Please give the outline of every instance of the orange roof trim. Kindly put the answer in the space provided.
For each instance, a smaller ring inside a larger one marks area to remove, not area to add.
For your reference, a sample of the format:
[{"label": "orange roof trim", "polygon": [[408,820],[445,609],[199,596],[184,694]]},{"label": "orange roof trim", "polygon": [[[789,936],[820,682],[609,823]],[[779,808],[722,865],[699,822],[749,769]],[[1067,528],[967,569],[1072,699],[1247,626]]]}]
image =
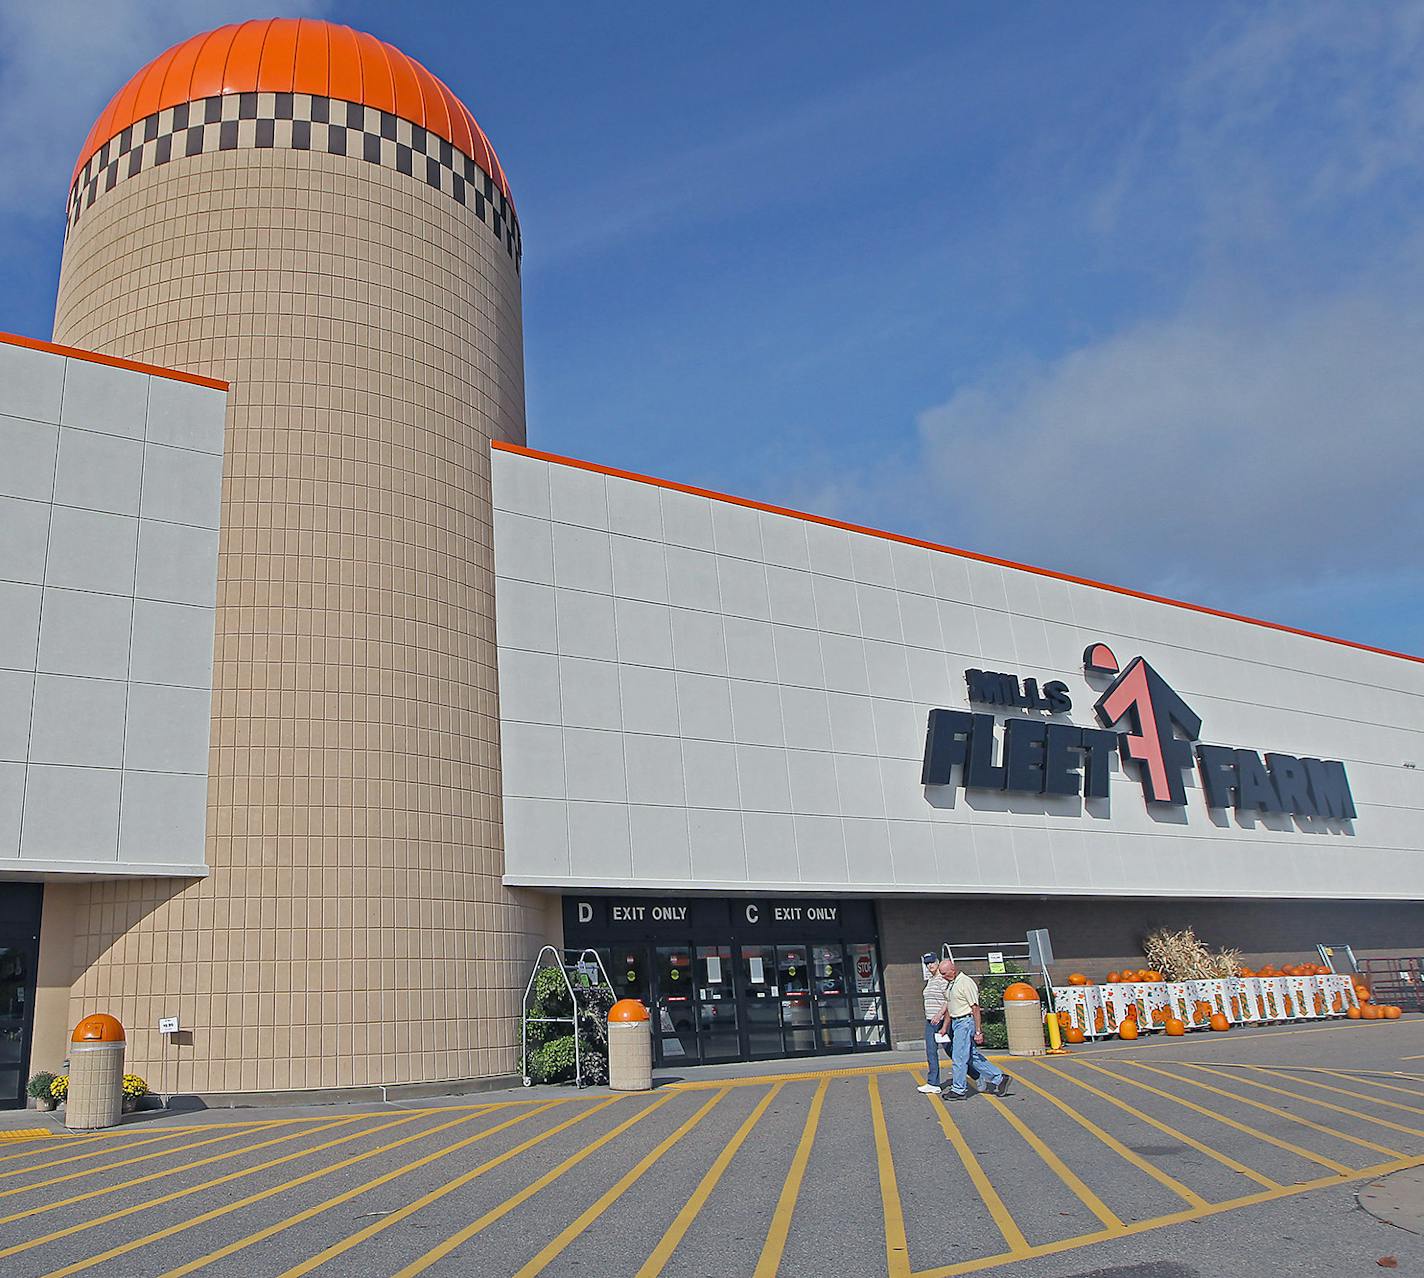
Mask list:
[{"label": "orange roof trim", "polygon": [[1424,657],[1395,651],[1154,594],[911,537],[679,483],[500,441],[492,440],[492,449],[654,486],[874,537],[1102,590],[1124,596],[1185,609],[1195,612],[1408,661],[1424,664]]},{"label": "orange roof trim", "polygon": [[256,92],[295,92],[352,101],[401,116],[468,154],[492,179],[513,205],[508,179],[488,139],[470,112],[448,87],[417,61],[376,37],[338,24],[312,19],[265,19],[229,25],[193,37],[168,50],[139,70],[110,101],[90,130],[75,165],[74,176],[108,140],[157,111],[212,96]]},{"label": "orange roof trim", "polygon": [[171,369],[13,334],[0,333],[0,344],[12,345],[141,373],[165,378],[226,392],[230,390],[230,383],[195,374]]}]

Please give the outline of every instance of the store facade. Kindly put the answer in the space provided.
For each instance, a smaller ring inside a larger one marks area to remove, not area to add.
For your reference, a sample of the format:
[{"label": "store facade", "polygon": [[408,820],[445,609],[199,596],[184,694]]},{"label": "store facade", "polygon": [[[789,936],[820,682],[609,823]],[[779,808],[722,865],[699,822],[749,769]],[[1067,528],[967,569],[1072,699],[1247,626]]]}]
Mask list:
[{"label": "store facade", "polygon": [[[1059,960],[1091,971],[1140,958],[1139,938],[1150,925],[1194,926],[1215,942],[1254,953],[1263,937],[1288,961],[1304,961],[1329,935],[1375,952],[1424,947],[1424,784],[1424,665],[1419,660],[574,460],[496,444],[493,465],[506,884],[561,893],[566,944],[625,955],[624,985],[670,1016],[688,973],[699,983],[684,1018],[701,1035],[705,1019],[723,1022],[704,969],[731,970],[737,1032],[681,1044],[682,1059],[756,1056],[772,1039],[749,1037],[753,985],[738,911],[763,901],[826,902],[865,921],[836,943],[875,945],[873,998],[884,997],[890,1042],[916,1037],[920,952],[944,943],[1022,941],[1028,929],[1049,928]],[[880,1033],[816,1010],[804,1025],[780,1008],[781,1052],[878,1047]],[[660,902],[716,922],[705,934],[651,913]],[[815,936],[785,938],[815,971]],[[829,990],[855,992],[834,962]],[[790,962],[777,950],[777,991]]]},{"label": "store facade", "polygon": [[18,1103],[27,1070],[60,1067],[73,1023],[98,1010],[126,1024],[129,1068],[217,1102],[258,1093],[382,1095],[406,1085],[485,1085],[517,1075],[520,997],[543,945],[597,950],[618,990],[649,1001],[663,1064],[869,1051],[918,1036],[919,952],[945,942],[1008,940],[1047,926],[1060,961],[1103,972],[1154,922],[1195,924],[1216,943],[1300,958],[1321,938],[1376,952],[1424,948],[1424,662],[1390,653],[525,448],[520,228],[505,170],[471,112],[426,68],[375,37],[316,20],[269,19],[194,35],[120,86],[75,156],[52,343],[0,335],[0,1105]]}]

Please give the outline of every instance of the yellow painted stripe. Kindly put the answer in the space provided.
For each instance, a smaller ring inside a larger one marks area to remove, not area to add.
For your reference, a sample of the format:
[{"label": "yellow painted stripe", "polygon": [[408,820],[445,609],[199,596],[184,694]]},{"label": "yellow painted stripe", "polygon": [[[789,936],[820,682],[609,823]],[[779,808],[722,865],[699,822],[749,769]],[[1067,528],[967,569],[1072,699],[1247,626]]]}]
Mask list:
[{"label": "yellow painted stripe", "polygon": [[[182,1198],[294,1159],[312,1154],[367,1134],[364,1130],[316,1146],[304,1148],[291,1154],[231,1173],[70,1226],[10,1247],[0,1251],[1,1258],[128,1216],[142,1210]],[[234,1155],[253,1151],[334,1127],[349,1125],[353,1120],[347,1116],[306,1131],[288,1134],[233,1151]],[[70,1201],[78,1201],[126,1187],[118,1184]],[[69,1203],[58,1203],[35,1209],[30,1214],[63,1206]],[[161,1175],[170,1176],[187,1169],[179,1168]],[[147,1182],[151,1177],[140,1178]]]},{"label": "yellow painted stripe", "polygon": [[0,1131],[0,1143],[25,1142],[41,1139],[57,1138],[60,1134],[48,1128],[24,1128]]},{"label": "yellow painted stripe", "polygon": [[714,1094],[697,1110],[628,1171],[516,1273],[513,1278],[535,1278],[621,1196],[670,1149],[698,1124],[726,1095],[730,1089],[724,1088]]},{"label": "yellow painted stripe", "polygon": [[1134,1062],[1135,1067],[1149,1070],[1175,1081],[1181,1082],[1244,1105],[1282,1117],[1298,1125],[1395,1158],[1405,1158],[1407,1154],[1349,1134],[1323,1124],[1319,1124],[1283,1109],[1266,1104],[1218,1087],[1156,1067]]},{"label": "yellow painted stripe", "polygon": [[[112,1133],[105,1132],[87,1136],[77,1137],[62,1133],[55,1134],[57,1140],[62,1141],[66,1150],[107,1140],[112,1137]],[[20,1159],[32,1158],[36,1156],[36,1150],[32,1148],[27,1148],[20,1151],[0,1156],[0,1162],[9,1162]],[[53,1152],[48,1147],[44,1152]]]},{"label": "yellow painted stripe", "polygon": [[833,1079],[914,1071],[918,1067],[912,1062],[897,1064],[800,1071],[793,1073],[769,1074],[667,1083],[666,1089],[675,1091],[714,1090],[726,1087],[763,1086],[778,1083],[816,1082],[822,1079]]},{"label": "yellow painted stripe", "polygon": [[[83,1169],[0,1190],[0,1198],[22,1194],[115,1169],[170,1156],[183,1151],[237,1138],[246,1132],[225,1132],[205,1139],[169,1147],[156,1152],[87,1167]],[[76,1161],[102,1156],[113,1150],[103,1150],[59,1160],[3,1174],[7,1176],[24,1174],[44,1168],[63,1165]],[[134,1145],[149,1145],[152,1140],[143,1140]],[[173,1168],[158,1175],[169,1175]],[[155,1137],[153,1141],[165,1138]]]},{"label": "yellow painted stripe", "polygon": [[1289,1071],[1272,1070],[1261,1066],[1234,1067],[1245,1068],[1271,1076],[1284,1075],[1288,1081],[1309,1086],[1395,1110],[1424,1116],[1424,1107],[1407,1105],[1384,1098],[1320,1082],[1312,1078],[1299,1076]]},{"label": "yellow painted stripe", "polygon": [[907,1278],[910,1273],[907,1234],[887,1127],[877,1078],[871,1076],[867,1081],[876,1153],[884,1228],[888,1278]]},{"label": "yellow painted stripe", "polygon": [[774,1278],[779,1269],[787,1240],[792,1219],[816,1134],[830,1079],[823,1077],[814,1093],[794,1156],[771,1220],[768,1234],[759,1257],[753,1278]]},{"label": "yellow painted stripe", "polygon": [[[46,1278],[65,1278],[101,1263],[129,1253],[154,1242],[158,1242],[230,1214],[289,1191],[357,1164],[418,1140],[424,1140],[428,1137],[437,1136],[448,1128],[458,1126],[480,1116],[483,1111],[474,1111],[474,1113],[462,1113],[458,1117],[434,1127],[428,1127],[411,1134],[350,1156],[307,1173],[265,1188],[238,1200],[205,1211],[162,1229],[121,1244],[55,1271]],[[270,1237],[285,1228],[286,1223],[235,1242],[220,1250],[175,1269],[169,1269],[169,1274],[188,1274],[216,1258],[231,1254],[264,1237]],[[483,1137],[503,1127],[511,1127],[538,1111],[534,1110],[513,1118],[498,1126],[484,1130],[478,1136]],[[345,1196],[353,1197],[370,1187],[368,1182]]]},{"label": "yellow painted stripe", "polygon": [[[1092,1069],[1115,1082],[1144,1091],[1256,1139],[1341,1173],[1350,1172],[1351,1168],[1308,1150],[1262,1132],[1176,1094],[1136,1080],[1130,1079],[1098,1066],[1087,1065]],[[1151,1116],[1131,1105],[1083,1081],[1045,1065],[1052,1072],[1157,1128],[1173,1138],[1195,1148],[1268,1189],[1279,1187],[1278,1182],[1224,1153]]]},{"label": "yellow painted stripe", "polygon": [[1145,1159],[1053,1093],[1035,1083],[1022,1072],[1015,1075],[1018,1082],[1047,1100],[1124,1159],[1150,1176],[1194,1208],[1206,1207],[1206,1200],[1187,1186]]},{"label": "yellow painted stripe", "polygon": [[1396,1084],[1385,1082],[1376,1077],[1360,1075],[1355,1075],[1327,1069],[1313,1069],[1308,1072],[1317,1072],[1346,1081],[1372,1086],[1417,1098],[1424,1098],[1424,1091],[1413,1087],[1401,1087]]},{"label": "yellow painted stripe", "polygon": [[[1212,1217],[1223,1213],[1340,1185],[1370,1179],[1396,1171],[1424,1165],[1424,1156],[1379,1164],[1354,1171],[1344,1177],[1332,1175],[1305,1182],[1262,1191],[1249,1195],[1128,1224],[1120,1234],[1102,1230],[1031,1247],[1032,1258],[1074,1251],[1103,1241],[1140,1234],[1168,1226]],[[959,1274],[974,1273],[1022,1260],[1022,1256],[1005,1252],[917,1272],[911,1278],[954,1278]]]},{"label": "yellow painted stripe", "polygon": [[[1424,1130],[1410,1127],[1321,1099],[1292,1091],[1281,1086],[1279,1080],[1270,1085],[1236,1074],[1233,1081],[1279,1096],[1291,1097],[1322,1108],[1409,1135],[1424,1138]],[[1210,1067],[1193,1063],[1187,1067],[1210,1073]],[[1272,1071],[1264,1070],[1267,1074],[1277,1077]],[[1407,1156],[1401,1151],[1396,1151],[1401,1156]]]},{"label": "yellow painted stripe", "polygon": [[[933,1106],[943,1132],[954,1148],[980,1196],[1004,1239],[1010,1254],[1022,1256],[1029,1254],[1029,1244],[952,1117],[946,1103],[940,1098],[932,1096]],[[916,1076],[924,1076],[924,1070],[919,1070]]]},{"label": "yellow painted stripe", "polygon": [[1059,1157],[1009,1106],[1001,1104],[991,1107],[1005,1120],[1088,1209],[1110,1230],[1121,1231],[1124,1223]]},{"label": "yellow painted stripe", "polygon": [[[579,1113],[448,1181],[370,1225],[335,1243],[303,1262],[284,1272],[281,1278],[292,1278],[309,1273],[331,1260],[491,1170],[513,1159],[533,1147],[557,1135],[623,1099],[618,1095],[590,1106]],[[559,1173],[581,1160],[671,1098],[667,1096],[642,1110],[635,1116],[585,1147],[580,1153],[554,1170]],[[554,1177],[550,1176],[521,1192],[526,1197]],[[500,1213],[497,1209],[477,1222],[482,1228]],[[512,1199],[507,1206],[518,1205]]]},{"label": "yellow painted stripe", "polygon": [[770,1104],[785,1085],[779,1082],[772,1086],[756,1105],[741,1126],[724,1147],[650,1255],[638,1271],[635,1278],[657,1278],[707,1201],[735,1154],[753,1130]]}]

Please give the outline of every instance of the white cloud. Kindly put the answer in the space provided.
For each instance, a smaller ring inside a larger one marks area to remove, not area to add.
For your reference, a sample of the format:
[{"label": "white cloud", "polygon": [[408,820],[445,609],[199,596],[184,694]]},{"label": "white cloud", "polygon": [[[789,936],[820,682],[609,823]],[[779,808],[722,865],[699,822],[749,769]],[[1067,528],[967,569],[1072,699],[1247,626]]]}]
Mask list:
[{"label": "white cloud", "polygon": [[1291,5],[1238,11],[1206,38],[1142,122],[1122,128],[1119,159],[1103,188],[1080,206],[1107,263],[1154,277],[1153,251],[1169,236],[1191,248],[1149,317],[1139,311],[1075,347],[971,369],[947,400],[922,412],[911,450],[863,479],[835,480],[813,497],[848,518],[915,526],[927,536],[1024,561],[1348,634],[1418,635],[1424,540],[1424,116],[1424,6]]},{"label": "white cloud", "polygon": [[[0,0],[0,137],[5,138],[5,164],[0,169],[0,216],[28,221],[43,218],[61,222],[71,170],[90,127],[116,91],[148,61],[182,39],[226,23],[266,15],[266,6],[243,0]],[[305,16],[325,11],[328,0],[290,0],[282,6],[286,16]]]},{"label": "white cloud", "polygon": [[1236,314],[1227,306],[1196,305],[1167,320],[1139,325],[1049,362],[1025,365],[967,386],[919,419],[926,481],[943,495],[956,527],[979,548],[1148,587],[1249,597],[1267,586],[1291,587],[1363,564],[1376,574],[1417,566],[1424,543],[1424,317],[1416,300],[1363,295],[1312,300],[1263,313]]}]

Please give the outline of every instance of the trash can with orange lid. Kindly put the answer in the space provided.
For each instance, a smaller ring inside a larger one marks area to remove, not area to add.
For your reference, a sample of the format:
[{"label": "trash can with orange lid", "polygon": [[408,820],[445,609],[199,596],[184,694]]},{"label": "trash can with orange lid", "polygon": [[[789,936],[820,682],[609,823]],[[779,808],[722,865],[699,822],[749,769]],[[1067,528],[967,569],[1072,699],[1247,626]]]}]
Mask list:
[{"label": "trash can with orange lid", "polygon": [[609,1069],[609,1086],[611,1090],[629,1091],[650,1090],[652,1083],[650,1019],[648,1009],[637,999],[622,999],[613,1004],[608,1017]]},{"label": "trash can with orange lid", "polygon": [[1045,1054],[1042,1008],[1037,991],[1026,982],[1014,982],[1004,990],[1003,1001],[1009,1053],[1016,1056],[1036,1056]]},{"label": "trash can with orange lid", "polygon": [[82,1018],[72,1033],[69,1051],[69,1082],[65,1113],[65,1127],[76,1130],[95,1130],[118,1125],[122,1109],[122,1088],[126,1042],[125,1030],[117,1019],[108,1014],[93,1014]]}]

